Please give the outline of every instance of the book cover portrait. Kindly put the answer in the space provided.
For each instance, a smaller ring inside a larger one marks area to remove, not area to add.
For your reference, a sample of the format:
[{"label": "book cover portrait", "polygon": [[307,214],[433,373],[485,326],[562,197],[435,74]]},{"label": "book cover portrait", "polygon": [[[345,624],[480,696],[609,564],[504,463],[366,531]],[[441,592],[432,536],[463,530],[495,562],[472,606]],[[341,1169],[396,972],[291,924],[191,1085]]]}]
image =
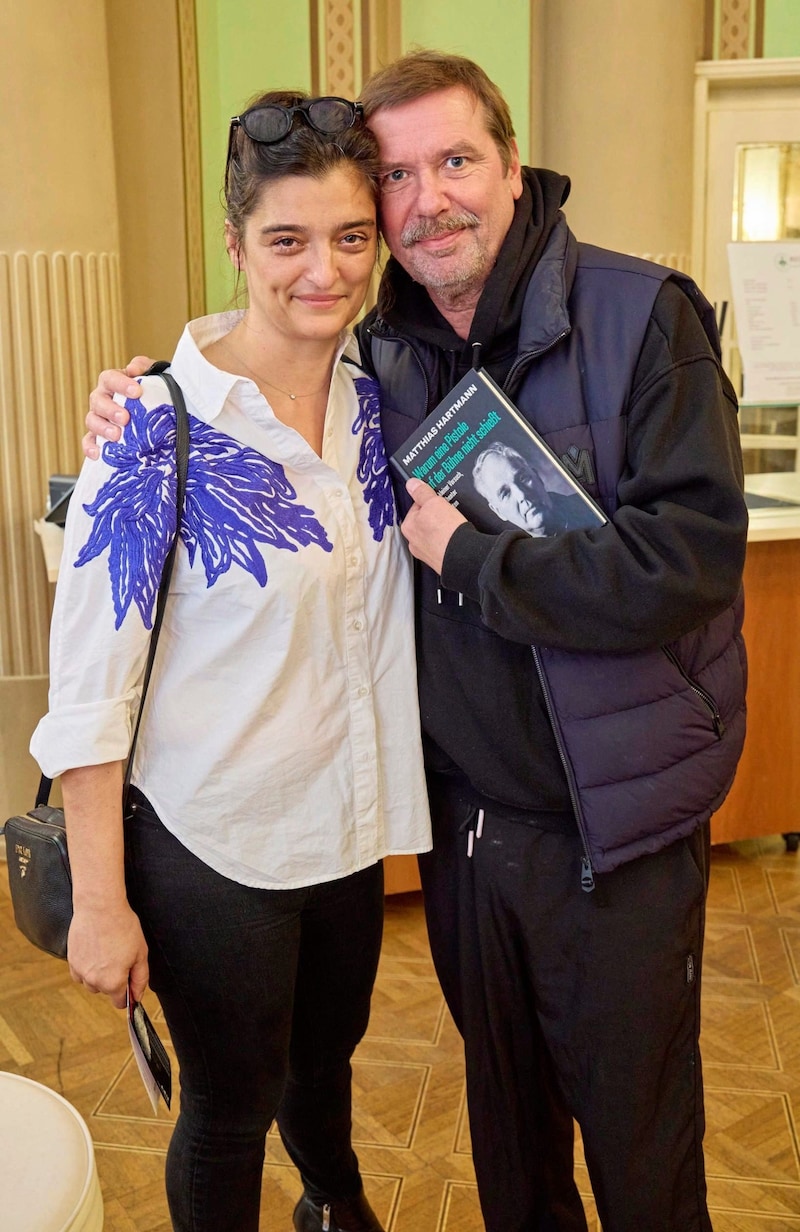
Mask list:
[{"label": "book cover portrait", "polygon": [[607,521],[605,515],[486,372],[472,369],[449,393],[390,460],[404,479],[414,477],[425,481],[483,531],[496,533],[513,526],[535,537],[553,536],[567,530],[597,527]]}]

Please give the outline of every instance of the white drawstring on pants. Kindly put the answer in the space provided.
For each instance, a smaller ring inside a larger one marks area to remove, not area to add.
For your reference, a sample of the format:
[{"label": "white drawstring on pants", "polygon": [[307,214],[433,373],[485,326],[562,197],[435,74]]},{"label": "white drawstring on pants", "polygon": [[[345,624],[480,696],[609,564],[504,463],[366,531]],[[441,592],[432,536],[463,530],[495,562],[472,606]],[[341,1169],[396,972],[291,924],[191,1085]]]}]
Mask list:
[{"label": "white drawstring on pants", "polygon": [[478,810],[476,827],[474,831],[471,828],[468,832],[467,845],[467,854],[468,858],[472,858],[475,839],[480,839],[482,836],[485,812],[482,808]]}]

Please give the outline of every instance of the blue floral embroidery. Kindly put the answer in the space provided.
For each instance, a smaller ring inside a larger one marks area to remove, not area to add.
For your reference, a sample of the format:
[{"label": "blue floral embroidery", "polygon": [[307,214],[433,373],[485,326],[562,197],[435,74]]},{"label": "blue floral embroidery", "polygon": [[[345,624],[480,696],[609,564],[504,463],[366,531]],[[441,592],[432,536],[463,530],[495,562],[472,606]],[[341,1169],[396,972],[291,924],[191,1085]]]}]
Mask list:
[{"label": "blue floral embroidery", "polygon": [[359,403],[359,412],[352,427],[352,434],[356,435],[363,429],[357,475],[363,488],[365,501],[369,508],[368,518],[375,542],[381,542],[386,528],[394,524],[394,503],[389,472],[380,425],[380,393],[378,383],[370,377],[355,377],[354,384]]},{"label": "blue floral embroidery", "polygon": [[[186,546],[191,566],[199,550],[209,588],[235,564],[248,571],[262,588],[268,581],[266,564],[256,545],[262,543],[294,552],[312,543],[329,553],[333,547],[313,511],[298,502],[282,466],[189,415],[190,443],[187,485],[180,536]],[[121,443],[105,443],[103,457],[114,472],[84,511],[95,519],[90,536],[74,563],[77,568],[109,549],[108,565],[117,630],[134,601],[146,628],[151,628],[162,569],[174,534],[176,489],[175,458],[175,410],[167,403],[147,412],[139,399],[125,402],[132,418]]]}]

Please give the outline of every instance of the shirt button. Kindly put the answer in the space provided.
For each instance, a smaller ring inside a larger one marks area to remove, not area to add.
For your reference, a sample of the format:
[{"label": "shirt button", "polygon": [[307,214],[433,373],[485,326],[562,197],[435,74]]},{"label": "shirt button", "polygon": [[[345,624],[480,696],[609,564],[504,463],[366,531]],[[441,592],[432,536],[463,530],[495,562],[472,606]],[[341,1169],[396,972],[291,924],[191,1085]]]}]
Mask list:
[{"label": "shirt button", "polygon": [[369,693],[369,688],[363,685],[358,688],[357,692],[357,696],[361,698],[366,697]]},{"label": "shirt button", "polygon": [[363,628],[363,622],[359,619],[354,620],[354,629],[357,631],[361,631]]},{"label": "shirt button", "polygon": [[359,560],[358,556],[354,554],[350,558],[350,564],[355,567],[359,564]]}]

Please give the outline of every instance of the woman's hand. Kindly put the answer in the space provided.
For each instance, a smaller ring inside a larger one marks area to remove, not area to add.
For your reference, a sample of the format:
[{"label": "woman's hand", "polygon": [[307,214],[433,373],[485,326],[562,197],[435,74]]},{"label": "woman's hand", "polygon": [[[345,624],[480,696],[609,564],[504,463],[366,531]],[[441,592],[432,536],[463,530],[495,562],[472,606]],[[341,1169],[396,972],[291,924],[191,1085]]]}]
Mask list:
[{"label": "woman's hand", "polygon": [[122,428],[130,419],[128,411],[113,400],[115,393],[129,399],[139,395],[139,386],[129,378],[143,375],[150,367],[153,361],[143,356],[138,356],[131,360],[125,370],[105,370],[100,375],[97,386],[90,395],[90,408],[86,418],[87,433],[82,440],[83,453],[90,459],[96,459],[101,455],[97,437],[115,441],[120,438]]},{"label": "woman's hand", "polygon": [[115,1007],[124,1009],[129,978],[132,996],[141,1001],[149,979],[148,951],[139,920],[125,900],[111,909],[106,906],[76,907],[68,936],[67,959],[72,979],[92,992],[107,995]]},{"label": "woman's hand", "polygon": [[123,763],[119,761],[69,769],[62,772],[61,781],[73,884],[73,918],[67,940],[67,958],[72,978],[89,990],[107,995],[116,1007],[124,1008],[129,977],[133,996],[140,1000],[149,979],[148,951],[139,920],[129,905],[126,892],[122,806]]}]

